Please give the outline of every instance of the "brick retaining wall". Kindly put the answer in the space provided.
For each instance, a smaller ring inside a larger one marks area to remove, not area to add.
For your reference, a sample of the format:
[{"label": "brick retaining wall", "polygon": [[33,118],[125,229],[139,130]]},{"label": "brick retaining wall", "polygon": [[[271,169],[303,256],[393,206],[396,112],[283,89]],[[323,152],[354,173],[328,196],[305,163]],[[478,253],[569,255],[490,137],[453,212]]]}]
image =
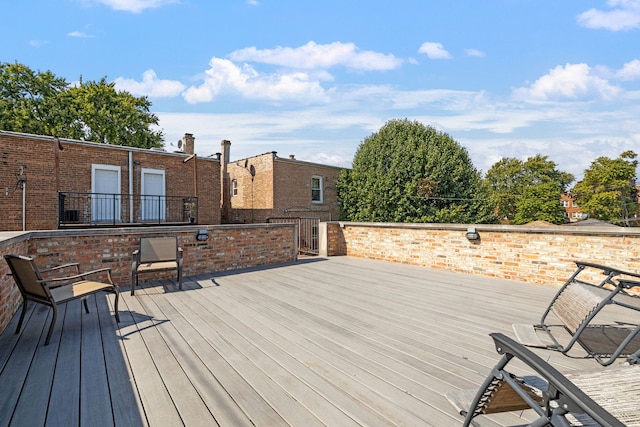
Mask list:
[{"label": "brick retaining wall", "polygon": [[553,226],[533,227],[527,226],[480,225],[475,227],[481,236],[480,242],[470,242],[465,236],[468,226],[457,224],[394,224],[333,222],[326,226],[327,255],[346,255],[416,265],[426,267],[540,284],[559,285],[575,270],[574,260],[578,260],[603,264],[640,274],[640,228]]},{"label": "brick retaining wall", "polygon": [[[206,273],[290,262],[297,258],[296,229],[294,224],[253,224],[249,225],[231,225],[170,228],[163,227],[141,228],[49,231],[35,231],[5,240],[0,239],[0,255],[12,253],[34,256],[40,269],[71,262],[79,262],[83,271],[111,267],[114,282],[120,286],[129,286],[131,278],[132,252],[137,249],[139,236],[178,236],[179,245],[184,249],[184,275],[189,276]],[[0,331],[2,331],[22,301],[12,278],[6,274],[10,272],[6,263],[2,258],[0,269]],[[156,275],[144,275],[144,281],[162,277],[175,277],[175,272],[163,272]],[[195,237],[199,229],[206,229],[210,238],[206,241],[197,241]]]}]

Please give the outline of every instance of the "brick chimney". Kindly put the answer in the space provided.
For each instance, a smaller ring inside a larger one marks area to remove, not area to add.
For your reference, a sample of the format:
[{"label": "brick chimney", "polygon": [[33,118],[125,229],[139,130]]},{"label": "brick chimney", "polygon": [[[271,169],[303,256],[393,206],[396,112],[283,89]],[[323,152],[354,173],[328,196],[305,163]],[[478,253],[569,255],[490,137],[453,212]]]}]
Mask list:
[{"label": "brick chimney", "polygon": [[227,166],[230,161],[230,150],[231,142],[228,140],[221,140],[221,150],[222,152],[220,157],[221,163],[220,172],[221,170],[221,186],[222,184],[221,193],[221,220],[223,224],[230,222],[231,198],[231,187],[230,178],[227,170]]},{"label": "brick chimney", "polygon": [[183,138],[183,152],[186,154],[191,155],[195,154],[194,147],[195,138],[194,138],[193,134],[187,133],[186,132]]}]

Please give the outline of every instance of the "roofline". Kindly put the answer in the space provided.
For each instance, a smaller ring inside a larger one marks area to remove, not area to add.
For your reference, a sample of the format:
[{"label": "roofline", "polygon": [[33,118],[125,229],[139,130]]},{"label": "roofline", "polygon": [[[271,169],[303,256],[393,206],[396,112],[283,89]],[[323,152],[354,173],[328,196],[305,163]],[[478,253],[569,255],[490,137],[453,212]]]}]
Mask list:
[{"label": "roofline", "polygon": [[281,162],[297,164],[304,164],[312,166],[320,167],[324,167],[334,169],[340,170],[344,169],[348,169],[350,168],[330,165],[306,161],[294,159],[285,158],[277,157],[276,155],[275,160]]},{"label": "roofline", "polygon": [[[106,143],[101,143],[49,136],[24,133],[11,131],[0,130],[0,136],[4,135],[14,137],[28,139],[32,139],[44,141],[58,141],[63,143],[87,146],[97,148],[110,149],[122,151],[143,153],[147,154],[151,153],[161,155],[165,155],[183,158],[188,158],[190,155],[180,152],[179,153],[156,150],[145,148],[134,147],[110,144]],[[198,156],[198,160],[219,161],[216,157],[204,157]]]}]

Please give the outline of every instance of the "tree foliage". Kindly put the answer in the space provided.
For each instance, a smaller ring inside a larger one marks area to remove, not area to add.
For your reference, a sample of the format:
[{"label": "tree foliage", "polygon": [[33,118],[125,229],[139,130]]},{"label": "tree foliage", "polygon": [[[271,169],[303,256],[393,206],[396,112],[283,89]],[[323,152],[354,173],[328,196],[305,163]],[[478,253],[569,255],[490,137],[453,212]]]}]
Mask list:
[{"label": "tree foliage", "polygon": [[621,222],[628,225],[628,219],[639,212],[639,207],[637,201],[637,191],[635,186],[636,170],[638,165],[637,154],[632,151],[625,151],[616,159],[601,157],[597,158],[585,172],[583,179],[575,185],[571,191],[572,196],[583,212],[588,213],[590,217],[606,221]]},{"label": "tree foliage", "polygon": [[493,216],[483,203],[480,191],[480,174],[474,167],[466,150],[448,135],[417,122],[404,119],[389,121],[377,132],[366,138],[359,146],[354,157],[352,169],[343,171],[338,180],[338,194],[342,205],[343,217],[352,221],[393,222],[459,222],[464,223],[489,222]]},{"label": "tree foliage", "polygon": [[515,224],[524,224],[538,220],[542,220],[557,224],[564,222],[564,210],[560,201],[560,196],[566,192],[567,187],[574,179],[573,175],[558,170],[555,162],[548,160],[547,156],[538,155],[523,161],[513,158],[504,158],[495,163],[487,173],[483,181],[490,201],[495,208],[496,215],[503,220]]},{"label": "tree foliage", "polygon": [[70,85],[65,79],[57,77],[50,72],[36,72],[24,65],[16,63],[0,63],[0,129],[42,135],[47,135],[143,148],[162,147],[162,132],[152,130],[151,127],[158,124],[158,118],[150,112],[151,102],[145,97],[134,97],[130,93],[116,90],[113,83],[107,83],[105,78],[98,82],[81,82],[75,86]]}]

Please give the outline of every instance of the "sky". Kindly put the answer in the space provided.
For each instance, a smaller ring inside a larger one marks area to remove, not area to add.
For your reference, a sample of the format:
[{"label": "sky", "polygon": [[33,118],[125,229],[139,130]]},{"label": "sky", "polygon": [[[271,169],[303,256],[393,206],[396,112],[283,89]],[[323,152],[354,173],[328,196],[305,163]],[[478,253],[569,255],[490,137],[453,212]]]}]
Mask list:
[{"label": "sky", "polygon": [[49,71],[69,82],[106,80],[134,95],[149,97],[168,151],[176,150],[183,133],[193,133],[198,156],[208,156],[220,151],[220,140],[230,140],[232,161],[276,150],[279,156],[349,168],[359,145],[390,120],[409,118],[446,133],[466,148],[476,169],[485,172],[502,157],[524,159],[540,153],[580,180],[586,168],[600,156],[615,158],[628,149],[640,154],[640,0],[366,0],[0,0],[0,62],[17,62],[39,71]]}]

